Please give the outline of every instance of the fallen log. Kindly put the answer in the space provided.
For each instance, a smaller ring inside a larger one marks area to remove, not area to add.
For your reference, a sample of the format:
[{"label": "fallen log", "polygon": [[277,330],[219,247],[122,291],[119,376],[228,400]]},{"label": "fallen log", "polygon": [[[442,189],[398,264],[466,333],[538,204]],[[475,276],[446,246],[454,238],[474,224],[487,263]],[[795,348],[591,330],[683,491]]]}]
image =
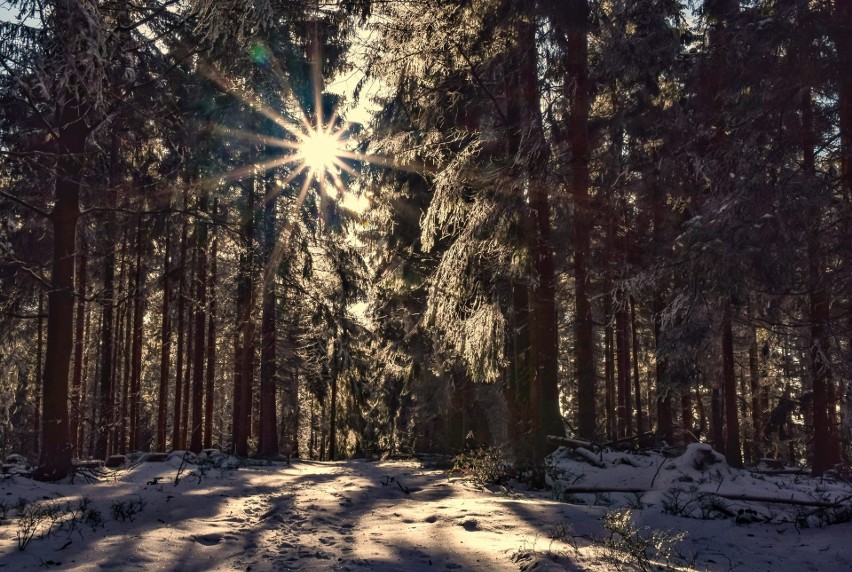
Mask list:
[{"label": "fallen log", "polygon": [[820,501],[808,499],[782,498],[769,497],[753,495],[735,494],[728,494],[707,492],[698,494],[718,496],[727,500],[749,502],[756,502],[778,504],[786,504],[796,506],[810,506],[822,508],[834,508],[839,506],[845,501],[849,501],[849,496],[835,501]]},{"label": "fallen log", "polygon": [[587,462],[592,465],[599,468],[605,468],[606,466],[593,452],[588,449],[584,447],[577,447],[571,452],[576,456],[580,457]]},{"label": "fallen log", "polygon": [[[714,496],[734,501],[768,503],[773,504],[784,504],[796,506],[806,506],[822,508],[834,508],[839,506],[844,502],[849,501],[851,497],[845,497],[833,502],[807,499],[781,498],[739,494],[727,494],[709,491],[696,491],[696,496]],[[654,491],[636,488],[600,487],[578,487],[570,486],[559,490],[563,493],[574,494],[597,494],[612,493],[635,494],[643,494]]]}]

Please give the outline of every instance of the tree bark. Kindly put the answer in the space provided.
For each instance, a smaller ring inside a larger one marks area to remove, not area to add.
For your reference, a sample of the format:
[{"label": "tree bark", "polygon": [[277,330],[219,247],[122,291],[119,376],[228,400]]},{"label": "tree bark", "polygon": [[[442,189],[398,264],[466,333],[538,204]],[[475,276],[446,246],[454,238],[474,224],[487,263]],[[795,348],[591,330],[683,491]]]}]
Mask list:
[{"label": "tree bark", "polygon": [[644,432],[644,420],[641,396],[641,387],[639,373],[639,349],[637,328],[636,321],[636,310],[634,297],[629,297],[630,311],[630,325],[631,323],[633,375],[635,397],[636,417],[636,434],[641,436]]},{"label": "tree bark", "polygon": [[[206,222],[198,221],[196,225],[195,238],[197,256],[195,275],[196,284],[195,315],[195,338],[193,352],[193,371],[191,393],[192,397],[190,439],[189,450],[197,454],[202,450],[203,442],[203,411],[205,344],[207,312],[208,301],[207,296],[207,268],[208,228]],[[199,213],[207,213],[209,205],[209,195],[206,188],[201,191],[199,202]]]},{"label": "tree bark", "polygon": [[567,72],[565,97],[571,102],[569,120],[572,182],[571,189],[574,206],[574,240],[575,358],[578,394],[578,429],[581,437],[593,438],[597,431],[594,344],[592,313],[587,287],[589,278],[588,259],[590,255],[592,215],[588,192],[590,149],[588,129],[590,102],[590,87],[588,67],[588,40],[589,8],[587,0],[572,0],[556,7],[559,15],[558,27],[563,27],[567,32]]},{"label": "tree bark", "polygon": [[83,157],[87,128],[82,116],[80,103],[69,97],[60,103],[58,138],[56,145],[58,155],[54,188],[55,204],[50,216],[53,227],[53,251],[51,273],[51,289],[48,295],[47,340],[43,380],[42,439],[40,463],[33,476],[42,480],[61,479],[72,471],[72,449],[69,438],[68,402],[70,363],[73,346],[75,255],[77,222],[80,214],[79,203],[81,181],[84,161]]},{"label": "tree bark", "polygon": [[[532,216],[530,254],[537,279],[530,290],[530,304],[529,325],[531,368],[530,374],[531,402],[535,409],[534,416],[540,419],[540,434],[533,436],[534,461],[539,464],[550,450],[544,439],[545,434],[563,435],[565,431],[560,411],[558,379],[558,340],[557,311],[555,301],[555,272],[552,242],[550,197],[547,188],[540,175],[548,159],[547,154],[541,148],[529,158],[527,177],[529,181],[529,204]],[[524,129],[530,129],[540,140],[544,140],[540,108],[541,102],[539,90],[535,19],[535,2],[529,1],[526,8],[527,23],[524,27],[522,39],[522,80],[524,100]],[[532,399],[534,393],[538,399]]]},{"label": "tree bark", "polygon": [[[207,342],[207,364],[206,369],[205,392],[204,439],[204,448],[212,448],[213,440],[213,422],[215,398],[215,387],[216,341],[216,286],[218,243],[218,234],[214,225],[210,259],[209,290],[208,296],[209,300]],[[212,212],[214,220],[218,214],[218,198],[214,198]]]},{"label": "tree bark", "polygon": [[[261,329],[260,410],[260,427],[258,447],[259,457],[271,458],[279,455],[279,449],[276,412],[276,383],[277,369],[276,346],[276,292],[275,288],[277,268],[267,268],[267,278],[263,283]],[[264,209],[264,255],[267,265],[274,263],[273,252],[276,242],[275,199],[267,199]]]},{"label": "tree bark", "polygon": [[86,307],[85,300],[87,285],[87,267],[86,246],[84,236],[81,232],[78,240],[77,259],[77,284],[75,326],[74,365],[72,377],[70,396],[70,409],[69,434],[74,454],[79,456],[78,428],[80,424],[81,410],[81,389],[83,374],[83,357],[85,342],[85,333]]},{"label": "tree bark", "polygon": [[619,300],[615,312],[615,342],[617,386],[618,391],[617,402],[618,437],[625,437],[631,433],[631,414],[630,397],[631,393],[630,376],[630,351],[628,343],[628,321],[627,312],[623,305],[625,301]]},{"label": "tree bark", "polygon": [[240,230],[243,247],[240,257],[237,281],[236,305],[238,318],[237,337],[238,341],[235,348],[235,383],[233,431],[234,451],[237,456],[248,456],[248,441],[251,423],[254,345],[254,324],[252,318],[254,277],[253,258],[255,194],[254,189],[255,180],[242,184],[244,202],[242,210]]},{"label": "tree bark", "polygon": [[[184,348],[185,330],[184,326],[185,310],[185,285],[186,261],[188,237],[188,221],[184,219],[182,226],[179,250],[179,271],[180,275],[178,287],[177,322],[176,367],[173,410],[172,450],[180,449],[181,441],[181,415],[183,398],[182,385],[184,362]],[[186,190],[184,196],[184,212],[187,207]]]},{"label": "tree bark", "polygon": [[39,288],[38,293],[38,309],[37,330],[35,374],[34,378],[35,404],[33,419],[32,436],[32,441],[35,454],[40,452],[39,443],[41,442],[42,424],[43,391],[41,378],[43,371],[44,329],[44,293],[43,289]]},{"label": "tree bark", "polygon": [[170,220],[167,215],[165,223],[165,248],[163,266],[162,294],[163,298],[161,312],[160,372],[159,378],[157,426],[157,437],[156,450],[162,452],[166,451],[168,407],[168,386],[170,369],[171,353],[170,280],[170,247],[171,243]]},{"label": "tree bark", "polygon": [[114,324],[115,294],[114,290],[116,251],[116,215],[113,209],[116,207],[120,172],[118,136],[113,135],[110,155],[111,159],[109,188],[107,192],[107,205],[109,209],[103,227],[101,244],[106,251],[103,256],[102,316],[101,325],[101,347],[100,374],[98,396],[99,405],[95,456],[100,459],[105,459],[108,451],[109,432],[113,422],[113,410],[112,406],[114,382]]},{"label": "tree bark", "polygon": [[732,467],[743,467],[740,437],[734,352],[733,348],[732,313],[731,302],[727,302],[723,313],[722,350],[724,395],[725,403],[725,455],[728,462]]},{"label": "tree bark", "polygon": [[137,217],[136,251],[133,297],[133,316],[131,368],[129,404],[129,450],[139,450],[144,446],[140,441],[140,399],[142,367],[143,321],[145,306],[144,285],[145,275],[142,256],[143,244],[143,227],[140,213]]}]

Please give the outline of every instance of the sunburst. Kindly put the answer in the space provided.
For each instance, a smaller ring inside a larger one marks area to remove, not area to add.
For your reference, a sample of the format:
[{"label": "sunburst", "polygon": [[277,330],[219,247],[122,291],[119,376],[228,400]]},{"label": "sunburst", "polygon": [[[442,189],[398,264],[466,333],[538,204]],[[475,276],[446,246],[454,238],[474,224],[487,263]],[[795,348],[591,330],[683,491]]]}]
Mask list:
[{"label": "sunburst", "polygon": [[312,173],[314,177],[320,178],[327,174],[333,173],[340,165],[340,157],[342,150],[342,131],[333,132],[328,129],[311,129],[300,139],[295,159],[303,163]]}]

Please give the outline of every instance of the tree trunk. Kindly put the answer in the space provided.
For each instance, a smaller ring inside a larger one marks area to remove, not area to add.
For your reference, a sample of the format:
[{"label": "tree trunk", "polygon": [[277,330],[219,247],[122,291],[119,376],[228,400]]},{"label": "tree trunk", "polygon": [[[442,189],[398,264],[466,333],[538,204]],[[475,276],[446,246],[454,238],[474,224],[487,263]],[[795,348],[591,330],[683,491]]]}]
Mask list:
[{"label": "tree trunk", "polygon": [[711,431],[713,446],[717,451],[723,450],[725,445],[724,436],[724,427],[723,408],[722,393],[719,388],[715,386],[711,388]]},{"label": "tree trunk", "polygon": [[695,433],[693,409],[693,404],[690,384],[687,384],[682,387],[681,400],[681,419],[682,443],[687,444],[695,441],[692,435]]},{"label": "tree trunk", "polygon": [[142,367],[143,322],[145,301],[144,290],[145,274],[143,270],[142,256],[143,242],[143,227],[140,213],[137,217],[136,253],[134,280],[133,301],[133,312],[131,370],[129,390],[129,450],[138,450],[142,448],[140,441],[140,398]]},{"label": "tree trunk", "polygon": [[[551,210],[548,189],[540,175],[544,171],[548,156],[540,149],[529,158],[527,177],[529,181],[529,204],[531,212],[531,237],[530,252],[532,263],[537,279],[530,290],[529,330],[531,367],[530,374],[530,392],[532,407],[536,408],[533,415],[541,421],[540,433],[533,436],[534,459],[537,464],[543,462],[545,455],[552,450],[543,437],[547,435],[564,435],[565,430],[560,411],[558,379],[558,339],[557,312],[555,300],[555,272],[551,225]],[[541,102],[538,79],[538,61],[536,47],[535,2],[529,1],[526,8],[530,22],[524,27],[522,42],[522,80],[524,99],[524,114],[523,129],[532,129],[535,137],[544,140],[542,120],[540,110]],[[538,399],[532,399],[534,393]]]},{"label": "tree trunk", "polygon": [[[195,278],[196,282],[195,317],[195,338],[193,352],[193,371],[191,393],[191,402],[192,406],[189,450],[197,454],[202,450],[203,440],[203,410],[205,345],[207,301],[207,258],[206,254],[208,235],[207,222],[197,221],[195,230],[196,260]],[[207,213],[209,197],[206,187],[201,193],[199,200],[199,213]]]},{"label": "tree trunk", "polygon": [[39,466],[34,473],[34,477],[44,480],[61,479],[72,471],[72,450],[69,440],[68,402],[70,363],[73,346],[74,292],[74,274],[77,222],[80,214],[79,203],[80,188],[83,171],[83,155],[87,129],[77,102],[69,98],[60,104],[58,135],[56,146],[58,155],[54,189],[55,202],[51,216],[53,227],[53,250],[51,276],[51,288],[48,297],[47,340],[43,379],[42,440]]},{"label": "tree trunk", "polygon": [[734,467],[743,467],[740,437],[734,352],[733,347],[732,314],[732,309],[729,301],[725,307],[723,317],[722,346],[723,376],[725,407],[725,455],[729,464]]},{"label": "tree trunk", "polygon": [[757,463],[762,456],[761,437],[763,424],[762,419],[762,411],[760,401],[760,377],[758,359],[757,330],[754,327],[752,330],[752,342],[749,347],[749,374],[751,401],[752,419],[752,436],[751,459],[751,463]]},{"label": "tree trunk", "polygon": [[[174,393],[173,413],[172,450],[180,449],[181,443],[181,415],[183,398],[182,385],[184,362],[184,346],[185,332],[184,323],[185,313],[186,261],[188,238],[188,223],[185,218],[182,225],[181,237],[179,249],[179,272],[177,320],[176,369]],[[187,210],[186,190],[184,196],[184,211]]]},{"label": "tree trunk", "polygon": [[72,377],[70,396],[70,410],[69,433],[74,455],[79,455],[78,429],[80,424],[81,410],[81,390],[83,371],[83,357],[85,342],[85,333],[86,307],[85,300],[87,285],[87,272],[86,247],[83,233],[81,233],[78,242],[77,259],[77,284],[75,326],[74,365]]},{"label": "tree trunk", "polygon": [[[207,337],[207,364],[206,369],[205,392],[204,439],[204,448],[212,448],[213,440],[213,422],[215,398],[215,388],[214,384],[215,376],[216,350],[216,287],[218,240],[218,234],[214,225],[210,257],[208,326]],[[218,214],[218,198],[214,198],[212,213],[214,220]]]},{"label": "tree trunk", "polygon": [[631,316],[630,317],[632,344],[633,376],[635,397],[636,415],[636,434],[641,436],[644,432],[644,422],[641,395],[641,387],[639,373],[639,349],[637,328],[636,321],[635,299],[631,296],[629,299]]},{"label": "tree trunk", "polygon": [[164,271],[162,283],[162,292],[163,299],[161,313],[161,342],[160,347],[161,351],[158,399],[157,430],[157,439],[156,450],[162,452],[166,451],[168,409],[168,386],[171,355],[170,276],[170,221],[167,215],[165,226],[165,247],[163,267]]},{"label": "tree trunk", "polygon": [[[852,75],[847,72],[852,66],[852,8],[852,0],[835,0],[834,19],[834,36],[838,58],[838,69],[835,75],[839,78],[838,93],[841,176],[841,183],[846,202],[846,257],[852,256]],[[841,377],[840,384],[841,415],[844,429],[843,441],[847,444],[852,436],[852,391],[847,380]],[[852,293],[847,286],[846,293],[846,310],[847,368],[852,368]]]},{"label": "tree trunk", "polygon": [[607,438],[612,441],[618,438],[617,395],[615,377],[615,350],[613,322],[614,318],[611,288],[611,282],[608,278],[605,287],[606,293],[604,299],[605,344],[605,382],[606,386],[605,401],[607,424]]},{"label": "tree trunk", "polygon": [[[260,421],[258,456],[269,458],[277,456],[279,452],[276,411],[276,382],[277,370],[276,347],[276,304],[275,289],[277,268],[267,268],[267,278],[263,283],[261,329],[260,409],[259,413]],[[264,255],[268,265],[273,264],[273,251],[276,243],[275,224],[275,199],[267,199],[264,209]]]},{"label": "tree trunk", "polygon": [[630,351],[628,343],[628,315],[623,300],[618,300],[615,312],[615,342],[617,386],[618,392],[617,403],[618,437],[625,437],[631,433],[631,414],[630,397],[631,393],[630,376]]},{"label": "tree trunk", "polygon": [[41,378],[43,371],[43,353],[44,345],[43,341],[44,335],[44,292],[42,288],[38,289],[38,307],[37,330],[36,355],[36,360],[34,381],[35,401],[35,405],[33,418],[32,439],[34,452],[38,453],[40,450],[39,444],[41,440],[42,427],[41,416],[43,404],[43,394]]},{"label": "tree trunk", "polygon": [[117,134],[113,134],[111,141],[109,187],[107,191],[107,212],[100,243],[105,250],[103,257],[102,318],[101,323],[100,374],[98,396],[99,405],[95,451],[95,456],[100,459],[106,458],[108,452],[109,436],[114,420],[113,404],[115,379],[115,365],[114,361],[115,351],[115,322],[115,273],[117,238],[116,214],[114,210],[117,205],[119,187],[121,179],[120,146]]},{"label": "tree trunk", "polygon": [[596,433],[596,388],[592,313],[587,288],[589,278],[587,266],[590,254],[592,217],[588,188],[590,151],[588,128],[590,101],[590,91],[588,67],[588,31],[589,9],[587,0],[572,0],[558,7],[559,27],[563,26],[567,33],[567,60],[566,97],[571,103],[569,122],[572,182],[571,192],[574,205],[574,240],[575,358],[578,393],[578,429],[581,437],[592,438]]},{"label": "tree trunk", "polygon": [[[194,357],[194,347],[195,337],[193,333],[194,320],[198,310],[194,296],[190,300],[188,310],[186,339],[187,337],[184,376],[181,382],[182,398],[180,416],[180,450],[187,450],[190,419],[190,410],[191,388]],[[197,243],[193,248],[190,266],[190,277],[188,283],[188,291],[191,295],[193,286],[197,278],[196,274],[198,255]],[[193,236],[193,243],[195,243],[195,236]]]},{"label": "tree trunk", "polygon": [[254,324],[252,318],[253,296],[254,284],[253,252],[255,196],[254,187],[255,181],[248,181],[242,185],[244,202],[241,219],[240,232],[243,243],[243,251],[240,255],[237,283],[236,304],[238,320],[237,335],[238,342],[235,348],[235,370],[239,371],[235,377],[234,418],[233,422],[234,434],[234,449],[236,456],[248,456],[248,441],[251,423],[254,345]]}]

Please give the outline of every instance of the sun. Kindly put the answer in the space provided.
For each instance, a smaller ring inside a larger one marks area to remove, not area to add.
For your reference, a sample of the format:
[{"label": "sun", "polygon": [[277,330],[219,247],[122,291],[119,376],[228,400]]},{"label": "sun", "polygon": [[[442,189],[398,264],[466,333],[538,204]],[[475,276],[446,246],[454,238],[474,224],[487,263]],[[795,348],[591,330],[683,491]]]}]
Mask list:
[{"label": "sun", "polygon": [[339,164],[339,158],[342,152],[340,134],[320,129],[311,129],[301,138],[297,148],[298,159],[316,176],[320,177],[327,173],[332,173]]}]

